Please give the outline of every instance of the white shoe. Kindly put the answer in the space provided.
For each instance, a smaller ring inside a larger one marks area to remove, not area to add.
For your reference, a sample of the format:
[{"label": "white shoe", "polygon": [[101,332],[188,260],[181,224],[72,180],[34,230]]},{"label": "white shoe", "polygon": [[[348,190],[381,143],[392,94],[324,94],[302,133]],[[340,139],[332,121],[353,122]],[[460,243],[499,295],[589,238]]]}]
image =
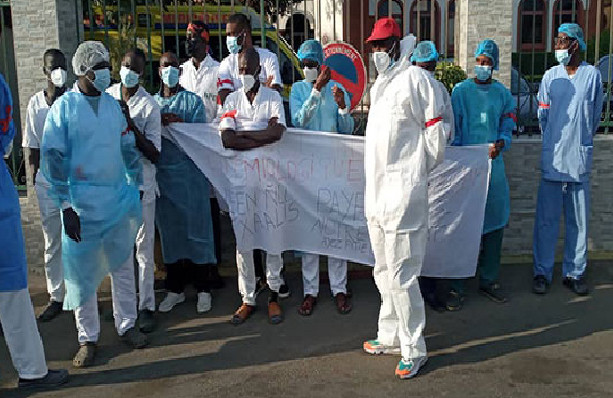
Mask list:
[{"label": "white shoe", "polygon": [[176,305],[185,302],[185,297],[184,293],[176,294],[178,293],[168,292],[166,298],[161,302],[159,306],[158,311],[164,313],[171,311]]},{"label": "white shoe", "polygon": [[198,293],[197,310],[198,313],[204,313],[210,311],[212,307],[212,297],[210,293],[204,292],[200,292],[202,293]]}]

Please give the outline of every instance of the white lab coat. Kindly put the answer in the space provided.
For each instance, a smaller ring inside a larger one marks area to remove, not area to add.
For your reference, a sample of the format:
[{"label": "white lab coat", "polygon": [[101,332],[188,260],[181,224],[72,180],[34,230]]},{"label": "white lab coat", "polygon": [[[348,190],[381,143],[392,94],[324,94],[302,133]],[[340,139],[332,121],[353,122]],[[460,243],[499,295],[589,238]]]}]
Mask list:
[{"label": "white lab coat", "polygon": [[201,97],[205,107],[206,121],[210,123],[216,118],[217,114],[218,73],[220,63],[215,60],[208,54],[200,64],[197,70],[191,58],[181,65],[182,70],[179,82],[180,85],[187,90],[195,93]]},{"label": "white lab coat", "polygon": [[[38,202],[45,245],[44,250],[45,271],[47,288],[51,301],[63,302],[65,293],[63,270],[61,255],[61,238],[62,232],[61,211],[57,204],[49,195],[50,185],[40,169],[34,177],[36,194]],[[28,103],[22,147],[27,148],[39,149],[42,142],[45,120],[50,108],[45,100],[45,92],[41,90],[31,97]]]},{"label": "white lab coat", "polygon": [[[159,194],[156,179],[156,167],[141,154],[141,162],[143,173],[143,184],[139,189],[144,193],[141,201],[142,209],[142,222],[136,237],[136,257],[139,268],[138,278],[139,286],[139,310],[146,310],[155,311],[154,278],[155,265],[154,258],[155,223],[155,214],[156,198]],[[159,106],[153,97],[141,86],[127,102],[131,117],[139,131],[149,140],[153,143],[157,150],[161,152],[161,115]],[[122,99],[121,90],[121,84],[117,83],[106,90],[117,100]]]},{"label": "white lab coat", "polygon": [[428,173],[443,160],[447,136],[442,122],[443,102],[440,91],[425,70],[409,64],[409,56],[412,49],[405,46],[400,60],[392,67],[378,77],[370,92],[371,104],[366,132],[365,155],[365,211],[375,259],[374,277],[382,298],[377,339],[384,345],[396,347],[400,346],[403,359],[408,360],[426,356],[426,347],[422,332],[425,326],[425,311],[417,279],[419,275],[425,253],[428,229],[428,202],[427,181]]}]

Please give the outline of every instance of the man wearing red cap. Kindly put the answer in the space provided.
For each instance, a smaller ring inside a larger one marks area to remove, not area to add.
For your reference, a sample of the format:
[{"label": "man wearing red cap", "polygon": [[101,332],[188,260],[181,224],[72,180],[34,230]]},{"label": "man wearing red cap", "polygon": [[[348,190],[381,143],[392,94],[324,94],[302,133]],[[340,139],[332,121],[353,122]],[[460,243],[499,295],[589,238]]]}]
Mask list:
[{"label": "man wearing red cap", "polygon": [[426,71],[411,64],[409,58],[415,46],[415,39],[411,34],[400,41],[401,30],[392,18],[384,18],[377,21],[367,42],[371,45],[378,76],[370,92],[370,107],[366,132],[365,159],[365,211],[375,259],[374,277],[382,299],[379,317],[377,339],[364,342],[363,349],[370,354],[400,353],[402,357],[394,374],[403,379],[414,377],[427,360],[423,330],[425,326],[425,312],[418,281],[425,252],[428,230],[428,200],[427,183],[428,173],[443,160],[446,138],[442,117],[444,107],[443,98]]}]

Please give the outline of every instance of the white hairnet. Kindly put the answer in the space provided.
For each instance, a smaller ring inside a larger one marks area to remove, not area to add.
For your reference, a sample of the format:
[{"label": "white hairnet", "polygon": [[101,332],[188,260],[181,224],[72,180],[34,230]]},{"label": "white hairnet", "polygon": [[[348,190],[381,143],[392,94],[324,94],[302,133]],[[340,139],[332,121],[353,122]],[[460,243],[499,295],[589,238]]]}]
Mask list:
[{"label": "white hairnet", "polygon": [[102,62],[109,62],[109,55],[108,51],[102,43],[97,41],[85,41],[79,45],[72,59],[72,65],[75,76],[83,76],[96,65]]}]

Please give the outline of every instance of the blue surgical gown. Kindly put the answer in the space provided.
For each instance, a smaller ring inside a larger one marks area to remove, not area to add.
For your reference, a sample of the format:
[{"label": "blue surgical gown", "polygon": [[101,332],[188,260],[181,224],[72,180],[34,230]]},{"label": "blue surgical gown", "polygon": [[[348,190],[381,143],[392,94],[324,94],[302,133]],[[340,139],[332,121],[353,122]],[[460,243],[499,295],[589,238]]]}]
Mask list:
[{"label": "blue surgical gown", "polygon": [[583,182],[588,181],[592,163],[593,137],[600,122],[604,95],[601,74],[597,69],[583,61],[574,75],[571,79],[564,66],[558,65],[547,71],[542,80],[538,94],[539,110],[538,114],[542,133],[542,155],[541,162],[542,178],[549,181],[568,182]]},{"label": "blue surgical gown", "polygon": [[[157,180],[160,192],[160,196],[156,202],[156,223],[161,239],[164,263],[171,264],[183,259],[191,260],[195,264],[216,264],[212,221],[209,197],[209,184],[207,179],[190,158],[167,136],[162,138],[162,148],[157,167]],[[187,123],[206,123],[205,109],[200,96],[188,91],[181,91],[172,97],[164,98],[158,94],[154,96],[160,107],[161,113],[174,113]]]},{"label": "blue surgical gown", "polygon": [[[80,217],[82,242],[75,242],[63,232],[62,239],[62,256],[66,289],[64,309],[74,309],[91,299],[104,277],[122,266],[132,253],[136,235],[141,223],[141,208],[138,189],[142,179],[140,154],[136,147],[134,135],[127,128],[125,117],[117,101],[107,93],[102,93],[97,101],[89,101],[84,94],[77,92],[68,92],[54,102],[46,118],[41,149],[41,170],[51,185],[50,194],[62,208],[72,207]],[[96,113],[93,108],[96,104],[98,108]]]},{"label": "blue surgical gown", "polygon": [[[290,107],[292,118],[292,122],[295,127],[310,130],[332,132],[338,132],[344,134],[351,134],[354,127],[354,119],[348,111],[351,104],[350,99],[343,86],[339,83],[331,80],[324,86],[319,94],[313,92],[313,83],[302,80],[295,83],[292,86],[290,97]],[[339,114],[339,108],[335,101],[332,89],[336,84],[344,93],[347,114]]]},{"label": "blue surgical gown", "polygon": [[17,193],[13,181],[3,158],[15,134],[14,123],[12,119],[12,98],[9,87],[0,73],[0,234],[1,238],[0,261],[0,292],[21,290],[27,288],[27,267],[20,216],[20,207]]},{"label": "blue surgical gown", "polygon": [[[452,104],[455,122],[455,137],[452,145],[460,145],[458,146],[492,143],[502,139],[505,143],[503,152],[510,148],[512,137],[512,132],[515,127],[515,105],[511,92],[501,83],[494,81],[490,84],[478,84],[472,79],[468,79],[455,86],[452,95]],[[510,205],[509,188],[502,154],[492,161],[492,166],[484,219],[483,234],[502,228],[508,223],[510,212]]]}]

